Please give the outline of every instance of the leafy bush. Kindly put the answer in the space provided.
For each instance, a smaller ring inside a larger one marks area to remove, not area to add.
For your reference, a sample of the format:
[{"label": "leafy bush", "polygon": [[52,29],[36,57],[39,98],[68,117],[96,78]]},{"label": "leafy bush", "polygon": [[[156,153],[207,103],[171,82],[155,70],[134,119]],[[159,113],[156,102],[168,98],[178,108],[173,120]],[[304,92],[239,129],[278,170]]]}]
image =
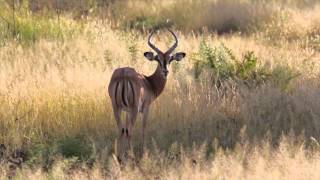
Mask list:
[{"label": "leafy bush", "polygon": [[236,63],[236,72],[235,76],[240,78],[239,79],[243,82],[249,86],[255,86],[263,83],[270,79],[271,73],[270,75],[270,70],[263,66],[259,66],[260,63],[258,58],[254,53],[254,51],[248,51],[243,55],[242,60],[239,64],[239,62]]},{"label": "leafy bush", "polygon": [[212,48],[204,39],[200,43],[200,47],[199,52],[194,55],[193,57],[195,61],[194,68],[195,74],[195,78],[199,78],[200,75],[204,69],[207,69],[213,77],[213,82],[219,87],[222,82],[229,80],[239,83],[244,83],[248,85],[248,86],[262,84],[269,76],[268,71],[263,67],[259,67],[258,59],[255,55],[253,51],[249,51],[244,54],[241,61],[237,60],[231,49],[227,48],[224,44]]},{"label": "leafy bush", "polygon": [[92,150],[92,148],[90,145],[90,143],[85,140],[81,137],[67,137],[58,141],[58,152],[59,152],[65,157],[69,158],[73,157],[77,157],[81,159],[88,159],[91,154]]},{"label": "leafy bush", "polygon": [[41,165],[46,169],[50,168],[54,160],[55,156],[54,156],[57,152],[57,150],[55,146],[50,146],[46,144],[36,144],[34,145],[28,149],[28,155],[27,153],[28,159],[26,163],[30,166],[34,166]]},{"label": "leafy bush", "polygon": [[195,78],[199,78],[199,77],[201,73],[204,68],[209,68],[214,76],[215,81],[224,80],[228,79],[233,73],[234,75],[234,62],[235,58],[230,49],[226,48],[223,43],[220,46],[212,48],[204,39],[200,42],[200,47],[199,52],[194,55],[195,65]]},{"label": "leafy bush", "polygon": [[200,47],[197,53],[193,55],[194,65],[194,75],[196,79],[199,79],[201,73],[205,70],[210,73],[213,82],[215,86],[219,87],[225,82],[229,81],[233,82],[238,85],[242,84],[248,87],[255,87],[267,82],[271,82],[277,87],[284,90],[288,88],[290,81],[299,76],[300,73],[288,67],[289,66],[279,64],[275,66],[275,68],[271,69],[261,64],[258,58],[253,51],[249,51],[245,52],[241,60],[237,59],[231,49],[227,47],[222,43],[218,46],[212,47],[203,39],[200,43]]},{"label": "leafy bush", "polygon": [[41,166],[44,170],[48,170],[53,167],[56,161],[60,156],[59,157],[60,153],[66,158],[66,162],[71,162],[81,160],[87,160],[87,158],[90,154],[91,153],[91,149],[87,146],[83,140],[80,144],[79,138],[65,138],[55,143],[43,144],[36,144],[32,145],[28,148],[27,155],[27,159],[26,164],[31,167],[36,167]]}]

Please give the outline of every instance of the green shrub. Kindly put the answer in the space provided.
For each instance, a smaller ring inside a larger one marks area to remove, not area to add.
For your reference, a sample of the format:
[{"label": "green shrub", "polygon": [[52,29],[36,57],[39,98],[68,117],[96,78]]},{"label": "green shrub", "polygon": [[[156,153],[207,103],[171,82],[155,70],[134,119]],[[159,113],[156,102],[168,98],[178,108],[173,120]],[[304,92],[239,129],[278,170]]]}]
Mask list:
[{"label": "green shrub", "polygon": [[234,63],[235,61],[235,57],[231,51],[231,50],[227,48],[224,44],[221,44],[220,46],[212,48],[204,39],[200,42],[200,47],[198,53],[197,53],[192,57],[195,61],[195,78],[199,78],[200,75],[204,68],[209,69],[211,73],[213,76],[215,82],[222,81],[228,79],[234,75],[235,69]]},{"label": "green shrub", "polygon": [[255,55],[253,51],[247,51],[243,56],[241,62],[237,62],[236,65],[236,72],[235,76],[241,81],[248,86],[256,86],[261,84],[265,82],[271,78],[271,74],[269,69],[264,66],[259,66],[259,60],[257,56]]},{"label": "green shrub", "polygon": [[62,154],[64,157],[69,158],[76,157],[80,159],[88,159],[90,156],[92,151],[92,147],[91,147],[89,142],[87,141],[82,137],[67,137],[58,141],[58,145],[57,143],[58,148],[58,152]]},{"label": "green shrub", "polygon": [[46,169],[49,169],[53,163],[57,150],[55,146],[53,145],[51,146],[47,144],[35,144],[28,149],[27,155],[28,159],[26,163],[30,166],[34,166],[41,165]]},{"label": "green shrub", "polygon": [[288,88],[290,81],[299,76],[299,73],[285,65],[277,64],[275,68],[271,69],[261,64],[258,58],[253,51],[249,51],[245,52],[241,59],[242,60],[237,59],[231,49],[230,49],[223,44],[222,43],[218,46],[212,47],[203,39],[200,43],[200,47],[198,52],[193,55],[194,65],[194,75],[197,80],[203,71],[209,72],[212,78],[212,81],[215,86],[219,88],[224,82],[228,81],[240,85],[240,84],[245,85],[248,87],[255,87],[267,82],[270,82],[277,87],[284,90]]},{"label": "green shrub", "polygon": [[244,55],[242,63],[238,63],[237,74],[239,74],[240,77],[244,79],[248,79],[254,74],[255,66],[256,68],[258,58],[255,56],[253,51],[249,51],[251,52],[248,52]]},{"label": "green shrub", "polygon": [[93,151],[92,147],[91,147],[89,142],[82,137],[68,137],[61,139],[56,142],[45,144],[36,144],[32,145],[28,148],[27,155],[27,159],[26,164],[31,167],[37,167],[41,166],[45,170],[51,169],[56,160],[59,159],[60,153],[63,157],[68,158],[65,162],[76,162],[80,160],[84,161],[89,159]]},{"label": "green shrub", "polygon": [[267,74],[262,70],[258,67],[258,59],[253,52],[246,52],[243,57],[241,61],[237,60],[231,49],[227,48],[224,44],[212,48],[208,43],[203,40],[201,40],[199,52],[194,55],[195,65],[194,63],[195,73],[195,79],[199,78],[200,74],[204,69],[208,70],[213,78],[214,84],[218,86],[225,81],[229,80],[234,81],[239,83],[246,81],[248,86],[252,86],[249,84],[260,82],[266,78]]}]

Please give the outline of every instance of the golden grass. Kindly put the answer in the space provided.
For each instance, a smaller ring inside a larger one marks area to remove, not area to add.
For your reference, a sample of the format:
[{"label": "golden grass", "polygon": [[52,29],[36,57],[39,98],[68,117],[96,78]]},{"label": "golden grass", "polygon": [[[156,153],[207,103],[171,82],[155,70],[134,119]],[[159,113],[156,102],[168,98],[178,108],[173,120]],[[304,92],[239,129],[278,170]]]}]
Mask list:
[{"label": "golden grass", "polygon": [[[0,144],[5,144],[8,150],[6,156],[17,149],[29,150],[40,144],[54,149],[57,142],[65,137],[84,137],[94,149],[90,158],[95,159],[94,167],[90,169],[83,164],[73,168],[78,162],[73,159],[66,159],[59,154],[52,154],[54,159],[52,168],[47,173],[39,167],[46,162],[41,159],[31,168],[25,164],[17,173],[17,179],[22,179],[27,176],[31,179],[102,179],[106,178],[115,179],[151,178],[170,179],[258,179],[262,177],[268,179],[319,179],[320,165],[319,146],[316,141],[320,139],[319,109],[320,104],[317,100],[320,94],[318,78],[320,74],[320,52],[315,48],[306,46],[304,37],[309,35],[300,29],[319,28],[315,18],[310,22],[300,21],[303,16],[318,17],[318,6],[311,11],[294,11],[294,23],[302,25],[292,30],[303,37],[292,41],[287,37],[280,39],[276,46],[265,39],[267,32],[250,36],[235,34],[220,36],[213,34],[183,34],[178,32],[180,43],[178,49],[187,53],[187,57],[182,62],[173,64],[170,71],[169,80],[164,92],[152,106],[147,131],[149,137],[147,145],[150,152],[140,159],[141,146],[141,121],[137,121],[134,132],[134,150],[139,160],[138,167],[129,163],[123,167],[116,165],[112,158],[113,146],[117,134],[116,127],[109,98],[107,94],[107,86],[113,70],[118,67],[130,66],[147,75],[152,73],[157,65],[142,58],[143,52],[149,49],[146,43],[147,34],[142,34],[111,29],[108,23],[93,20],[85,24],[80,35],[65,42],[42,39],[32,45],[27,47],[10,40],[0,50]],[[287,77],[282,74],[284,69],[280,69],[275,84],[268,84],[252,89],[242,86],[230,89],[225,95],[212,86],[208,74],[204,73],[199,81],[194,79],[194,54],[198,52],[200,43],[203,38],[212,46],[217,46],[222,43],[233,51],[235,56],[240,60],[246,51],[254,51],[261,63],[273,70],[282,66],[299,73],[298,77],[291,81],[287,88],[281,88]],[[166,32],[160,32],[155,40],[160,49],[165,49],[173,41]],[[7,164],[0,158],[0,173],[3,178],[11,173]],[[299,136],[301,140],[295,141]]]},{"label": "golden grass", "polygon": [[[6,124],[3,131],[2,138],[5,142],[13,142],[11,138],[26,142],[21,139],[31,140],[36,137],[41,139],[46,137],[76,134],[82,131],[89,131],[96,135],[100,134],[106,135],[114,131],[114,122],[109,100],[106,92],[106,88],[113,69],[117,67],[129,65],[135,67],[140,73],[151,74],[157,64],[145,61],[141,55],[147,49],[144,36],[137,35],[135,42],[137,43],[137,59],[133,63],[128,48],[131,42],[127,40],[132,35],[110,30],[107,26],[100,24],[89,24],[90,27],[98,26],[99,28],[89,30],[100,35],[92,38],[81,37],[64,43],[56,42],[41,41],[30,48],[24,48],[14,43],[2,48],[0,55],[2,61],[1,84],[2,116]],[[241,97],[236,94],[236,100],[231,97],[220,99],[218,94],[206,83],[202,84],[194,80],[192,71],[193,65],[192,54],[198,51],[201,37],[180,35],[181,42],[179,49],[188,52],[188,57],[182,62],[174,65],[168,84],[164,93],[154,106],[150,118],[150,129],[157,126],[151,125],[159,118],[162,125],[166,126],[164,121],[172,121],[178,124],[176,120],[187,118],[189,123],[197,119],[213,119],[223,106],[230,105],[227,109],[228,113],[222,111],[224,115],[234,117],[234,113],[241,113],[234,101],[239,101]],[[266,46],[252,38],[238,36],[217,38],[213,37],[206,38],[213,45],[217,45],[221,42],[232,49],[237,57],[241,57],[246,50],[254,50],[263,63],[269,63],[271,67],[280,64],[286,64],[302,73],[301,79],[308,79],[311,75],[317,76],[319,69],[316,62],[318,55],[303,49],[295,45],[291,45],[280,49]],[[166,38],[158,39],[157,43],[163,50],[170,41]],[[303,71],[310,64],[314,64],[312,71]],[[305,57],[312,57],[306,61]],[[20,128],[13,128],[20,124]],[[201,108],[203,112],[198,112]]]},{"label": "golden grass", "polygon": [[[74,168],[74,161],[66,160],[60,160],[55,163],[49,172],[45,172],[40,169],[31,169],[26,167],[21,168],[16,174],[15,179],[49,179],[262,179],[320,179],[320,156],[319,151],[315,152],[311,152],[307,151],[303,148],[303,144],[295,145],[286,139],[283,139],[278,150],[272,150],[267,143],[262,146],[254,148],[250,148],[246,142],[239,143],[233,152],[215,149],[215,157],[205,158],[205,146],[199,146],[190,151],[181,151],[178,157],[168,155],[168,157],[162,153],[146,153],[138,165],[133,164],[129,162],[124,166],[119,166],[111,157],[108,161],[108,173],[103,172],[101,164],[97,164],[91,169],[85,168],[81,165],[77,165],[78,168]],[[11,172],[3,170],[0,176],[4,179],[7,174]]]}]

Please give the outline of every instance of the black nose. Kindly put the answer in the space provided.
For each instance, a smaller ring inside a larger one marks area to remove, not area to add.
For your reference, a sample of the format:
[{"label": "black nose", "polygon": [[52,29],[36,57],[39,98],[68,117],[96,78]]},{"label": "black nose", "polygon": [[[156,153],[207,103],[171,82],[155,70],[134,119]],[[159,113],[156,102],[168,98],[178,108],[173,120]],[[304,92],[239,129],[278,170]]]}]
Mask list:
[{"label": "black nose", "polygon": [[164,75],[167,76],[169,72],[168,70],[163,70]]}]

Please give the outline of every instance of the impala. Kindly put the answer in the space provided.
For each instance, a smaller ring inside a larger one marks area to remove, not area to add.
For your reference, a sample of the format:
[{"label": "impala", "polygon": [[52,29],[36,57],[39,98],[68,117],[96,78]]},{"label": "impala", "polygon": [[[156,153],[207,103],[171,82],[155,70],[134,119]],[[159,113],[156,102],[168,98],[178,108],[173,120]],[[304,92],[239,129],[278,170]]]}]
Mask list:
[{"label": "impala", "polygon": [[[133,131],[133,127],[137,118],[138,112],[142,113],[142,143],[144,148],[145,140],[145,134],[150,104],[163,92],[167,80],[167,76],[169,72],[168,68],[171,62],[175,60],[178,61],[182,60],[186,54],[183,52],[179,52],[172,55],[172,52],[178,47],[178,40],[176,35],[170,29],[169,32],[174,36],[175,44],[164,53],[151,43],[151,38],[154,33],[154,31],[148,36],[148,45],[157,53],[155,54],[150,51],[144,53],[144,56],[150,61],[155,61],[159,63],[155,71],[151,76],[147,76],[137,73],[134,68],[127,67],[119,68],[114,71],[111,78],[108,89],[109,95],[111,99],[114,114],[117,124],[119,132],[119,142],[122,148],[126,140],[130,150],[132,145],[131,139]],[[121,111],[127,111],[126,123],[121,122]]]}]

